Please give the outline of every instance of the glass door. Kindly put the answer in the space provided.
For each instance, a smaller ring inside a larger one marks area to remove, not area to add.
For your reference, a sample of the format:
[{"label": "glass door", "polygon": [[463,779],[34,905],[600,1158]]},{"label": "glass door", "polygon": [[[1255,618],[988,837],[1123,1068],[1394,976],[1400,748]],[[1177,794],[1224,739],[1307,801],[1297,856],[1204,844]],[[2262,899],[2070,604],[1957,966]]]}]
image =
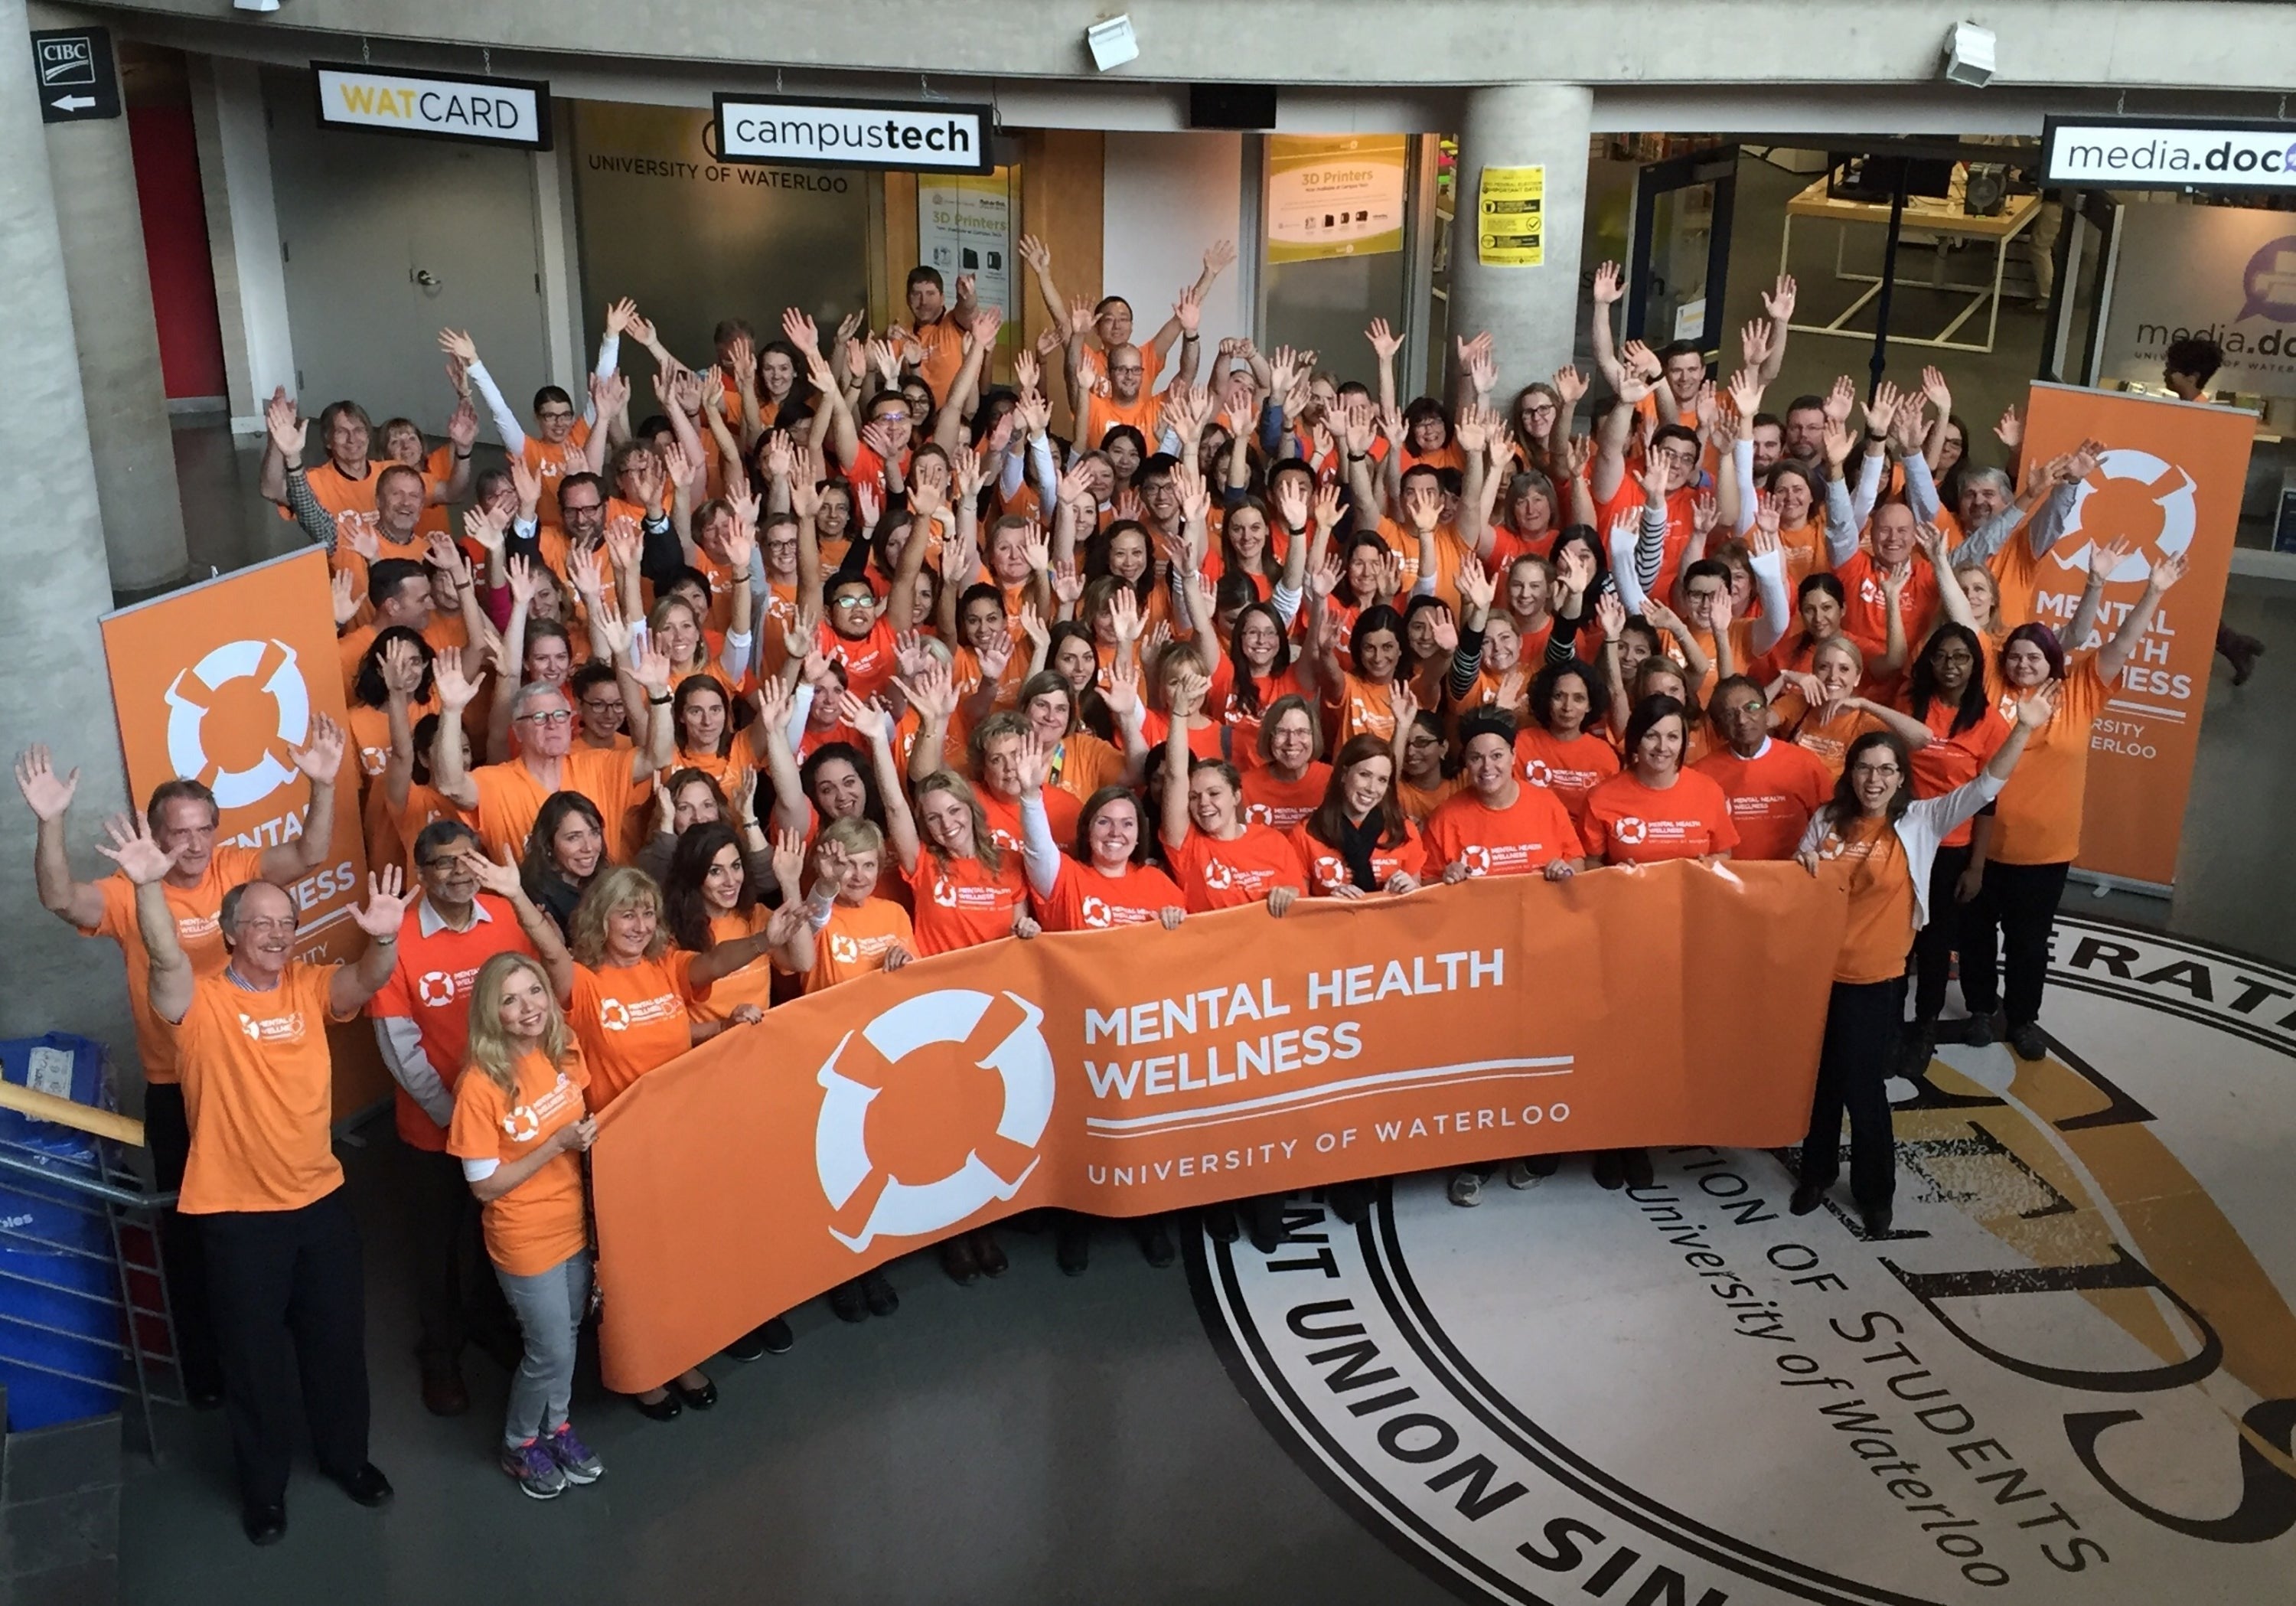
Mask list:
[{"label": "glass door", "polygon": [[1626,333],[1657,348],[1676,341],[1689,341],[1711,356],[1720,349],[1738,151],[1733,144],[1644,165],[1637,175],[1628,276]]},{"label": "glass door", "polygon": [[[2056,191],[2044,194],[2044,226],[2054,226],[2054,297],[2038,374],[2040,380],[2088,386],[2097,384],[2124,210],[2108,193],[2074,190],[2055,200]],[[2060,214],[2052,225],[2046,215],[2052,209]]]}]

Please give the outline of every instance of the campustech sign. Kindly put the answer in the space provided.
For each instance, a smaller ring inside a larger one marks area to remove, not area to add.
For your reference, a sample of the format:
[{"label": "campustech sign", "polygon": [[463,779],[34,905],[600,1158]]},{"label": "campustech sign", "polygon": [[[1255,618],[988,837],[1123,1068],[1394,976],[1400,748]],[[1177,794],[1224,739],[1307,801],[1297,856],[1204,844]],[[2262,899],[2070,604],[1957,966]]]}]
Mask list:
[{"label": "campustech sign", "polygon": [[347,64],[313,63],[321,124],[541,150],[552,148],[551,95],[545,82],[472,76],[447,76],[383,71]]},{"label": "campustech sign", "polygon": [[800,100],[718,95],[715,97],[717,152],[726,161],[986,174],[993,169],[988,147],[994,128],[994,109],[987,104]]},{"label": "campustech sign", "polygon": [[2044,184],[2147,188],[2296,189],[2296,125],[2198,119],[2165,122],[2112,119],[2083,122],[2049,119],[2045,125]]}]

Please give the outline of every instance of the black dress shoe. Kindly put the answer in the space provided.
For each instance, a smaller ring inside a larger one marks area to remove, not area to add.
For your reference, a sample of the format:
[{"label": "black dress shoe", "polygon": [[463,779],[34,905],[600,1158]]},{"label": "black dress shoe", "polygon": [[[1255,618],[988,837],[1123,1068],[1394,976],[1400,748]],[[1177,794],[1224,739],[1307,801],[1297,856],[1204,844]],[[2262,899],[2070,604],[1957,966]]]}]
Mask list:
[{"label": "black dress shoe", "polygon": [[981,1273],[992,1279],[1002,1276],[1009,1266],[1008,1258],[990,1231],[985,1228],[969,1235],[975,1262]]},{"label": "black dress shoe", "polygon": [[865,1305],[860,1280],[852,1280],[836,1286],[829,1291],[827,1297],[832,1311],[840,1320],[850,1323],[858,1323],[866,1320],[870,1313]]},{"label": "black dress shoe", "polygon": [[899,1296],[880,1269],[872,1269],[857,1280],[861,1297],[865,1303],[868,1314],[881,1317],[891,1316],[899,1307]]},{"label": "black dress shoe", "polygon": [[1161,1217],[1153,1217],[1137,1225],[1138,1239],[1144,1257],[1152,1267],[1160,1269],[1170,1266],[1177,1258],[1177,1248]]},{"label": "black dress shoe", "polygon": [[284,1537],[287,1523],[284,1503],[258,1504],[243,1504],[242,1513],[242,1529],[250,1542],[258,1546],[266,1546],[276,1544]]},{"label": "black dress shoe", "polygon": [[1080,1276],[1088,1269],[1090,1250],[1090,1230],[1088,1222],[1084,1216],[1064,1212],[1054,1227],[1056,1265],[1064,1276]]},{"label": "black dress shoe", "polygon": [[1282,1196],[1255,1196],[1245,1203],[1248,1235],[1255,1248],[1262,1254],[1271,1254],[1280,1247],[1285,1235]]},{"label": "black dress shoe", "polygon": [[1223,1244],[1234,1244],[1240,1236],[1239,1222],[1232,1204],[1226,1201],[1219,1201],[1203,1207],[1202,1219],[1205,1229],[1215,1240]]},{"label": "black dress shoe", "polygon": [[962,1286],[969,1286],[980,1272],[966,1235],[959,1235],[942,1241],[939,1248],[939,1257],[945,1272],[952,1281]]},{"label": "black dress shoe", "polygon": [[693,1410],[705,1411],[712,1408],[718,1402],[718,1394],[714,1382],[706,1380],[699,1388],[689,1388],[681,1381],[674,1380],[668,1386],[671,1393]]},{"label": "black dress shoe", "polygon": [[1800,1182],[1797,1183],[1791,1196],[1789,1206],[1790,1214],[1795,1216],[1808,1215],[1819,1208],[1830,1182]]},{"label": "black dress shoe", "polygon": [[1593,1161],[1594,1178],[1603,1189],[1614,1190],[1622,1187],[1626,1180],[1625,1168],[1620,1154],[1615,1150],[1598,1151]]},{"label": "black dress shoe", "polygon": [[395,1492],[388,1478],[372,1462],[364,1463],[355,1471],[336,1480],[344,1492],[357,1503],[372,1509],[384,1506],[392,1500]]},{"label": "black dress shoe", "polygon": [[1624,1151],[1621,1159],[1628,1186],[1636,1189],[1646,1189],[1654,1186],[1654,1172],[1646,1149],[1637,1148]]},{"label": "black dress shoe", "polygon": [[1863,1235],[1870,1240],[1889,1237],[1893,1224],[1893,1211],[1890,1205],[1884,1204],[1877,1207],[1861,1208]]},{"label": "black dress shoe", "polygon": [[674,1420],[682,1414],[684,1408],[677,1392],[666,1388],[660,1398],[650,1402],[641,1396],[632,1396],[632,1404],[642,1414],[655,1421],[667,1421]]}]

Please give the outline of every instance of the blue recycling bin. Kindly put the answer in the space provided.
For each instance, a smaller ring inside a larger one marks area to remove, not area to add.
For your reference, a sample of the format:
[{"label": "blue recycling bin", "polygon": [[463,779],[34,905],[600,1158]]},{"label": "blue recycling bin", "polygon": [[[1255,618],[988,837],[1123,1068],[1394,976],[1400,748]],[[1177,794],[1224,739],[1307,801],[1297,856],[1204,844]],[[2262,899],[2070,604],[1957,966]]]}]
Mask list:
[{"label": "blue recycling bin", "polygon": [[[12,1164],[0,1170],[0,1383],[6,1385],[7,1428],[16,1432],[118,1410],[123,1339],[121,1300],[108,1223],[100,1201],[71,1185],[102,1181],[102,1170],[94,1139],[74,1129],[32,1119],[0,1108],[0,1151]],[[63,1067],[69,1061],[70,1099],[98,1108],[107,1103],[102,1047],[90,1040],[53,1033],[40,1039],[0,1042],[0,1078],[63,1095]]]}]

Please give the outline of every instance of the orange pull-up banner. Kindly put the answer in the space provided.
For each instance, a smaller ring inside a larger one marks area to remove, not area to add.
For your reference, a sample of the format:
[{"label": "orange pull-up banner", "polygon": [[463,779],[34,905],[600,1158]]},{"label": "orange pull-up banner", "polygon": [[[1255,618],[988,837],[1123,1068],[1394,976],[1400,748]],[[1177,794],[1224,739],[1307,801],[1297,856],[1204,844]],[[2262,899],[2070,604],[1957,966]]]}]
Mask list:
[{"label": "orange pull-up banner", "polygon": [[890,1259],[1020,1211],[1049,1206],[1119,1217],[1525,1154],[1652,1145],[1773,1146],[1799,1141],[1806,1127],[1845,902],[1792,864],[1673,865],[1587,872],[1569,881],[1488,880],[1374,901],[1302,902],[1279,921],[1257,907],[1152,927],[1000,942],[846,984],[787,1005],[644,1077],[609,1109],[592,1157],[607,1385],[631,1393],[661,1383],[767,1319]]}]

